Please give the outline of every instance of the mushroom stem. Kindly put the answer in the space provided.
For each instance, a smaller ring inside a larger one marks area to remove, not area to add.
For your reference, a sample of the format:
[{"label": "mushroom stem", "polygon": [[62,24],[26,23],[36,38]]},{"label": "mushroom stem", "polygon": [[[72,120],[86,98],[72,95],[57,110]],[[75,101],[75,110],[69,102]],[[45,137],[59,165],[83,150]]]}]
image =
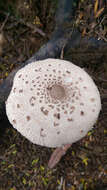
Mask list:
[{"label": "mushroom stem", "polygon": [[66,152],[71,146],[71,144],[67,144],[62,147],[56,148],[54,152],[52,154],[50,159],[48,163],[48,167],[51,169],[59,162],[62,157],[63,156],[64,156]]}]

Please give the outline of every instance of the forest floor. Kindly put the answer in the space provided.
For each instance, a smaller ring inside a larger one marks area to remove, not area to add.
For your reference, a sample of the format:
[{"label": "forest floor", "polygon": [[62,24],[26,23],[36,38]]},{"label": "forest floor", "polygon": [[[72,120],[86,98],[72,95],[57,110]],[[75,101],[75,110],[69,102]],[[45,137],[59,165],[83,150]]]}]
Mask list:
[{"label": "forest floor", "polygon": [[[102,96],[105,96],[105,100],[103,103],[103,109],[95,126],[87,135],[87,136],[78,142],[73,144],[66,154],[61,160],[55,168],[50,170],[47,165],[50,156],[54,149],[47,148],[32,144],[7,123],[5,123],[2,127],[0,123],[0,128],[5,129],[5,130],[0,131],[0,190],[73,190],[107,190],[107,138],[106,140],[107,132],[107,64],[106,60],[104,66],[100,65],[98,70],[96,69],[95,73],[91,73],[95,78],[95,74],[102,77],[103,72],[103,82],[98,86]],[[0,83],[4,80],[13,69],[18,66],[18,64],[26,61],[44,44],[51,38],[52,31],[54,30],[55,22],[54,18],[57,5],[57,0],[52,1],[50,0],[19,0],[13,1],[5,0],[0,3]],[[103,1],[99,0],[94,1],[88,0],[80,0],[76,14],[75,22],[81,32],[81,36],[95,36],[100,40],[107,41],[107,37],[106,18]]]}]

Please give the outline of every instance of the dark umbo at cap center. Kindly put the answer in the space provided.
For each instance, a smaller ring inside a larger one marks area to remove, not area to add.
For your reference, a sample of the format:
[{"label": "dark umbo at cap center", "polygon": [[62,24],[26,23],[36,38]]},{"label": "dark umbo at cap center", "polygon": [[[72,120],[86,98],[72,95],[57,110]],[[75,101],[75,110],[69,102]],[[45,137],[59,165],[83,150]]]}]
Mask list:
[{"label": "dark umbo at cap center", "polygon": [[58,84],[54,84],[53,86],[48,89],[50,93],[50,95],[53,99],[62,100],[64,98],[65,98],[66,95],[64,87]]}]

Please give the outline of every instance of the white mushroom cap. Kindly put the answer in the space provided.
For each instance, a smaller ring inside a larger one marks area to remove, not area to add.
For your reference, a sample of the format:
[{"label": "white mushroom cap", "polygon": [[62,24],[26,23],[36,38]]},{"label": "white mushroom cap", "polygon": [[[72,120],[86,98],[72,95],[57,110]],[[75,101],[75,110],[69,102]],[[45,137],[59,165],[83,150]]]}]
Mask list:
[{"label": "white mushroom cap", "polygon": [[49,147],[58,147],[62,146],[66,144],[71,144],[79,140],[86,135],[88,131],[92,128],[96,121],[98,117],[101,108],[101,104],[100,95],[98,90],[95,84],[91,78],[84,70],[70,62],[62,60],[56,59],[46,59],[46,60],[34,62],[26,66],[18,71],[14,77],[13,86],[9,96],[6,102],[6,110],[8,118],[10,122],[19,132],[33,143]]}]

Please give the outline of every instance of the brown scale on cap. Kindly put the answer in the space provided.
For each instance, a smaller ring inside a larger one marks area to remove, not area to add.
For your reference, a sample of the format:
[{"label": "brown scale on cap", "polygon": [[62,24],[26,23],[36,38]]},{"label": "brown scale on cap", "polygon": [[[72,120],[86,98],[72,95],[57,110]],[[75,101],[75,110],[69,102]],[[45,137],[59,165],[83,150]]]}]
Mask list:
[{"label": "brown scale on cap", "polygon": [[67,114],[69,112],[65,111],[64,110],[64,114]]},{"label": "brown scale on cap", "polygon": [[68,118],[68,121],[73,121],[73,118]]},{"label": "brown scale on cap", "polygon": [[13,123],[16,124],[16,120],[14,118]]},{"label": "brown scale on cap", "polygon": [[82,83],[83,79],[82,76],[81,78],[80,76],[79,79]]},{"label": "brown scale on cap", "polygon": [[59,123],[54,122],[54,126],[57,127],[55,126],[59,126]]},{"label": "brown scale on cap", "polygon": [[92,109],[92,112],[95,112],[95,109]]},{"label": "brown scale on cap", "polygon": [[85,86],[82,88],[87,89],[87,87]]},{"label": "brown scale on cap", "polygon": [[81,111],[80,114],[81,115],[83,116],[84,115],[84,111]]},{"label": "brown scale on cap", "polygon": [[47,110],[43,107],[41,107],[41,111],[44,115],[48,115],[49,111]]},{"label": "brown scale on cap", "polygon": [[67,103],[66,106],[67,109],[69,107],[69,103]]},{"label": "brown scale on cap", "polygon": [[77,99],[75,100],[79,100],[79,97],[78,96],[74,97]]},{"label": "brown scale on cap", "polygon": [[21,89],[20,88],[19,93],[23,93],[23,89]]},{"label": "brown scale on cap", "polygon": [[63,109],[61,110],[65,110],[65,106],[63,104],[61,108]]},{"label": "brown scale on cap", "polygon": [[80,82],[77,81],[74,83],[78,84]]},{"label": "brown scale on cap", "polygon": [[34,96],[32,96],[29,101],[31,106],[34,106],[36,99]]},{"label": "brown scale on cap", "polygon": [[[52,108],[53,109],[54,109],[54,105],[48,105],[48,107]],[[60,110],[59,109],[59,111],[60,111]]]},{"label": "brown scale on cap", "polygon": [[58,107],[56,107],[56,109],[59,113],[60,112],[60,108]]},{"label": "brown scale on cap", "polygon": [[26,116],[27,121],[30,121],[31,117],[30,116]]},{"label": "brown scale on cap", "polygon": [[55,113],[54,116],[55,117],[58,119],[60,119],[60,113]]},{"label": "brown scale on cap", "polygon": [[36,79],[40,79],[40,76],[39,76],[37,77],[36,78]]},{"label": "brown scale on cap", "polygon": [[42,137],[46,137],[46,134],[44,134],[44,129],[42,127],[40,131],[40,136]]},{"label": "brown scale on cap", "polygon": [[41,96],[40,99],[43,99],[44,97],[45,96]]},{"label": "brown scale on cap", "polygon": [[70,109],[70,113],[73,113],[75,109],[75,106],[71,106]]},{"label": "brown scale on cap", "polygon": [[95,101],[95,98],[92,98],[90,99],[92,103],[93,102]]},{"label": "brown scale on cap", "polygon": [[43,71],[42,70],[41,66],[39,69],[39,72]]},{"label": "brown scale on cap", "polygon": [[41,95],[39,94],[41,93],[37,92],[37,96]]},{"label": "brown scale on cap", "polygon": [[17,104],[17,108],[20,108],[20,106],[21,105]]},{"label": "brown scale on cap", "polygon": [[84,103],[82,102],[79,103],[81,104],[79,105],[84,106]]},{"label": "brown scale on cap", "polygon": [[71,72],[67,70],[66,73],[70,74]]},{"label": "brown scale on cap", "polygon": [[47,81],[47,78],[44,78],[44,81]]},{"label": "brown scale on cap", "polygon": [[60,131],[58,131],[57,133],[59,136],[60,132]]},{"label": "brown scale on cap", "polygon": [[58,78],[59,82],[60,81],[62,77],[60,75]]},{"label": "brown scale on cap", "polygon": [[77,92],[73,92],[72,97],[74,97],[76,93]]},{"label": "brown scale on cap", "polygon": [[71,114],[75,111],[73,110],[71,110],[70,113]]},{"label": "brown scale on cap", "polygon": [[82,130],[79,132],[83,133],[85,131]]},{"label": "brown scale on cap", "polygon": [[16,88],[14,88],[13,90],[14,94],[16,92]]},{"label": "brown scale on cap", "polygon": [[17,77],[20,78],[22,77],[22,74],[21,74]]}]

